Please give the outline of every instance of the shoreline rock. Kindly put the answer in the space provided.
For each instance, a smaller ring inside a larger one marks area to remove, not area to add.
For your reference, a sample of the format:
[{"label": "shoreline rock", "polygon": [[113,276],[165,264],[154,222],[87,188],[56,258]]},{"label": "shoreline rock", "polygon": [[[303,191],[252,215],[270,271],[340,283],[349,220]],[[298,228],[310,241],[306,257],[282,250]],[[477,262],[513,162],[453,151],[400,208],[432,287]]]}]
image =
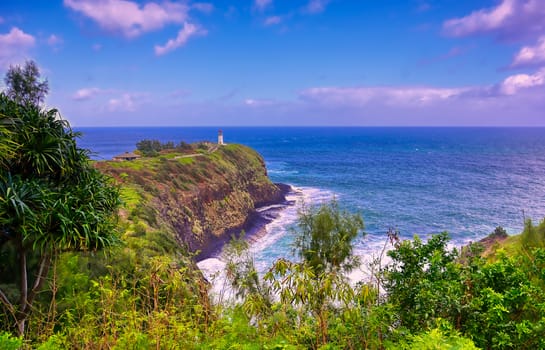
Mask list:
[{"label": "shoreline rock", "polygon": [[[223,235],[201,249],[199,253],[194,257],[197,262],[217,256],[234,235],[238,237],[243,231],[246,238],[256,238],[261,236],[266,233],[265,226],[277,218],[280,211],[289,206],[294,205],[294,202],[286,200],[286,195],[294,191],[293,187],[289,185],[280,183],[273,184],[280,190],[280,194],[275,200],[271,200],[258,203],[252,212],[248,215],[246,220],[240,228],[233,228],[229,230]],[[274,206],[274,208],[259,210],[270,206]]]}]

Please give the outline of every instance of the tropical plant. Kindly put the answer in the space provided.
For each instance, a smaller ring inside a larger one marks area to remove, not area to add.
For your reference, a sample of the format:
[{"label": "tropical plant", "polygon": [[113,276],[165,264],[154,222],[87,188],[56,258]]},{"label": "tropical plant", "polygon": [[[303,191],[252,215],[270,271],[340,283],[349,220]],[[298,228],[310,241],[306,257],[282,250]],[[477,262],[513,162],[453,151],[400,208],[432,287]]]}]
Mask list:
[{"label": "tropical plant", "polygon": [[462,300],[464,282],[462,278],[459,265],[456,261],[458,254],[456,250],[447,250],[448,233],[433,235],[427,242],[423,242],[417,235],[412,241],[406,240],[397,244],[394,250],[389,251],[388,255],[392,260],[383,271],[385,279],[384,284],[388,297],[388,302],[395,306],[401,325],[413,331],[420,331],[430,329],[438,318],[448,319],[454,324],[460,313],[460,304]]},{"label": "tropical plant", "polygon": [[353,241],[364,228],[363,220],[360,215],[349,213],[340,209],[336,199],[329,203],[316,207],[303,207],[299,213],[294,247],[296,252],[303,260],[306,265],[310,267],[317,274],[324,272],[349,272],[359,263],[357,257],[353,255]]},{"label": "tropical plant", "polygon": [[456,350],[460,349],[467,350],[479,350],[471,340],[462,336],[458,333],[450,330],[443,330],[439,328],[434,328],[429,331],[418,334],[410,334],[407,338],[398,343],[389,344],[386,349],[419,350]]},{"label": "tropical plant", "polygon": [[256,269],[254,259],[249,250],[249,244],[244,238],[244,232],[238,237],[233,236],[230,241],[226,246],[223,253],[226,258],[226,276],[231,285],[234,290],[235,297],[255,300],[258,299],[265,304],[263,307],[270,308],[272,300],[272,296],[268,287],[262,282]]},{"label": "tropical plant", "polygon": [[505,253],[497,252],[494,261],[488,262],[478,254],[479,248],[472,245],[466,249],[464,256],[460,258],[456,250],[448,248],[448,235],[443,233],[432,237],[425,243],[416,236],[413,241],[406,240],[395,245],[395,249],[387,253],[393,260],[383,271],[384,285],[387,292],[387,305],[391,305],[394,314],[397,319],[395,335],[411,334],[412,343],[408,348],[429,347],[429,341],[435,338],[443,343],[434,327],[439,323],[455,330],[463,336],[472,340],[477,347],[488,349],[544,349],[545,343],[542,336],[545,329],[545,304],[544,291],[545,251],[539,248],[527,250],[525,254],[508,257]]},{"label": "tropical plant", "polygon": [[328,322],[331,313],[335,313],[337,308],[348,308],[354,299],[354,291],[349,284],[345,273],[350,271],[357,265],[358,261],[352,252],[352,242],[363,229],[363,221],[361,216],[342,211],[334,199],[330,202],[313,208],[305,207],[300,211],[294,244],[295,251],[302,261],[294,262],[284,259],[277,260],[265,277],[275,292],[279,294],[281,302],[284,306],[294,307],[300,319],[305,319],[309,312],[315,319],[315,338],[309,345],[318,347],[328,343]]},{"label": "tropical plant", "polygon": [[147,156],[150,157],[158,155],[162,148],[160,141],[156,140],[149,140],[145,139],[140,141],[136,143],[137,150],[141,152],[143,156]]},{"label": "tropical plant", "polygon": [[109,180],[90,165],[86,150],[78,149],[75,138],[79,135],[71,130],[67,122],[62,120],[56,109],[42,110],[33,103],[23,105],[0,93],[0,124],[5,126],[9,140],[1,142],[9,150],[3,158],[4,165],[0,170],[0,251],[4,252],[3,258],[11,257],[10,261],[3,261],[2,265],[11,269],[11,273],[1,276],[0,281],[5,284],[18,285],[18,296],[9,296],[0,289],[0,299],[4,309],[14,319],[19,334],[24,335],[26,321],[31,311],[34,300],[44,284],[53,257],[65,250],[97,250],[114,242],[113,218],[119,201],[117,189],[111,185]]},{"label": "tropical plant", "polygon": [[21,338],[16,338],[14,337],[10,334],[6,332],[1,332],[0,335],[0,348],[4,350],[17,350],[21,348],[23,344],[23,342]]}]

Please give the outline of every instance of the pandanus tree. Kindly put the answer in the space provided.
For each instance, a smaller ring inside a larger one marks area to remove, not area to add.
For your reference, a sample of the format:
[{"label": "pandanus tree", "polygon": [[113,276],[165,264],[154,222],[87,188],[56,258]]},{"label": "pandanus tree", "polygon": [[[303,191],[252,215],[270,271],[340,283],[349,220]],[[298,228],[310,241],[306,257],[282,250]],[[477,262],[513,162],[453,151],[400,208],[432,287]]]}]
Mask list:
[{"label": "pandanus tree", "polygon": [[[46,110],[28,100],[25,104],[2,93],[0,97],[0,261],[0,300],[5,320],[11,320],[20,335],[24,334],[25,326],[38,292],[43,288],[54,257],[64,251],[79,251],[96,250],[109,245],[115,241],[114,224],[119,198],[118,191],[107,178],[91,166],[87,151],[77,147],[76,139],[79,135],[71,130],[67,121],[61,119],[56,109]],[[3,290],[15,284],[17,292]]]}]

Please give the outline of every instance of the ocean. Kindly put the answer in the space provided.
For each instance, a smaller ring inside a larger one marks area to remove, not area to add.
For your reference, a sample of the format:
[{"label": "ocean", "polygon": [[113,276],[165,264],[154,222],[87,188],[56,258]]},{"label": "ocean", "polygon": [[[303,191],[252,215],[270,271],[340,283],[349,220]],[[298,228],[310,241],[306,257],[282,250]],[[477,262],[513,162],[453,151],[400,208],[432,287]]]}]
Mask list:
[{"label": "ocean", "polygon": [[[256,150],[264,157],[271,180],[291,185],[296,189],[289,197],[298,204],[282,210],[274,220],[266,226],[266,234],[252,240],[251,244],[258,268],[263,271],[278,257],[294,258],[291,247],[292,231],[301,203],[308,205],[323,203],[335,198],[343,209],[361,214],[364,220],[366,236],[355,241],[355,252],[365,258],[377,253],[383,247],[389,227],[397,229],[403,238],[411,238],[415,233],[425,238],[430,234],[446,231],[450,233],[453,245],[458,246],[483,238],[500,225],[511,234],[519,233],[523,229],[524,218],[530,218],[537,222],[545,218],[545,128],[382,128],[308,127],[292,128],[230,127],[223,129],[225,142],[246,144]],[[117,154],[135,149],[135,143],[143,139],[156,139],[166,142],[216,140],[218,128],[202,127],[180,127],[162,128],[139,127],[135,128],[76,128],[83,133],[78,146],[92,150],[94,159],[108,159]],[[220,255],[199,265],[211,271],[222,266]]]}]

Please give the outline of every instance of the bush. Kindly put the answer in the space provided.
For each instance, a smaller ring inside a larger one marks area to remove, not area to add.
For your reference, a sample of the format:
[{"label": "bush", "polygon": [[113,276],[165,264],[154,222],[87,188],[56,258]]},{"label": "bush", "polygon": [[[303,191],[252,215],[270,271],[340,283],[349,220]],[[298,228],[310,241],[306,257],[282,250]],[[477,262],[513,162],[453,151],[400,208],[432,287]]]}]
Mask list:
[{"label": "bush", "polygon": [[183,141],[176,145],[171,141],[163,143],[157,140],[151,140],[145,139],[136,143],[137,150],[141,152],[143,156],[152,157],[158,156],[161,151],[168,150],[176,151],[181,152],[187,152],[193,150],[193,146]]},{"label": "bush", "polygon": [[388,256],[392,257],[392,261],[383,271],[385,281],[384,286],[388,294],[388,301],[393,304],[402,325],[413,331],[419,332],[425,330],[434,325],[437,318],[443,318],[455,323],[460,314],[460,305],[463,293],[463,280],[460,267],[456,262],[458,255],[456,250],[447,251],[448,236],[447,232],[432,236],[425,244],[417,235],[412,241],[407,240],[398,244],[394,250],[388,252]]},{"label": "bush", "polygon": [[399,343],[389,345],[386,349],[417,350],[459,350],[457,349],[469,350],[478,349],[471,340],[463,337],[456,333],[452,334],[446,333],[439,328],[435,328],[427,332],[415,335],[410,335],[406,341]]},{"label": "bush", "polygon": [[3,333],[0,333],[0,349],[5,350],[17,350],[21,348],[23,344],[23,342],[22,338],[18,337],[14,337],[9,333],[5,332],[1,332]]}]

